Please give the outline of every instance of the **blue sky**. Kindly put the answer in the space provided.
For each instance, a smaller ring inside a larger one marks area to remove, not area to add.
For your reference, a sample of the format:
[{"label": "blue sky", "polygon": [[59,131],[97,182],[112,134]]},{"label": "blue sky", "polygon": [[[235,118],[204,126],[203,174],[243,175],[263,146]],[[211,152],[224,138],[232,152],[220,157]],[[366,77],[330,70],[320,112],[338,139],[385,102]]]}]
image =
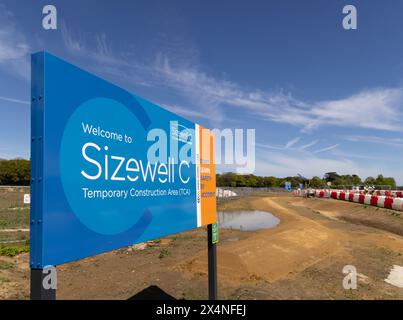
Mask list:
[{"label": "blue sky", "polygon": [[[363,178],[381,173],[397,178],[398,183],[403,185],[402,157],[403,153],[403,1],[330,1],[326,0],[294,1],[77,1],[51,1],[58,8],[58,31],[45,31],[42,27],[42,8],[48,1],[0,1],[0,158],[29,157],[30,111],[29,101],[30,83],[30,53],[42,50],[47,50],[122,87],[210,128],[256,128],[256,174],[281,176],[301,174],[308,177],[334,171],[345,174],[358,174]],[[347,31],[342,28],[342,7],[353,3],[358,9],[358,29]]]}]

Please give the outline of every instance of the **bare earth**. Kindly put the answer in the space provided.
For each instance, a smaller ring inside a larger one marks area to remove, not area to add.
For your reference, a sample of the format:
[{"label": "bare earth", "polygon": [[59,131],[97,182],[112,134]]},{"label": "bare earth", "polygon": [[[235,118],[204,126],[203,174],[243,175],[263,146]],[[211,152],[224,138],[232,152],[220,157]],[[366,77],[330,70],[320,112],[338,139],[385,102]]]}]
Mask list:
[{"label": "bare earth", "polygon": [[[219,210],[264,210],[272,213],[281,220],[279,226],[273,229],[251,232],[245,232],[220,229],[220,241],[218,247],[218,263],[219,295],[220,299],[403,299],[403,290],[384,281],[394,264],[403,267],[403,217],[394,211],[334,200],[322,199],[306,199],[276,194],[232,200],[219,205]],[[58,299],[124,299],[145,297],[160,298],[166,294],[178,299],[207,299],[207,270],[206,229],[197,229],[151,243],[145,249],[140,246],[122,249],[58,267]],[[28,254],[23,254],[15,258],[0,257],[0,295],[0,299],[27,299],[29,294]],[[358,272],[358,290],[345,290],[342,286],[343,275],[342,270],[345,265],[354,265]],[[15,267],[1,268],[6,263],[11,263]]]}]

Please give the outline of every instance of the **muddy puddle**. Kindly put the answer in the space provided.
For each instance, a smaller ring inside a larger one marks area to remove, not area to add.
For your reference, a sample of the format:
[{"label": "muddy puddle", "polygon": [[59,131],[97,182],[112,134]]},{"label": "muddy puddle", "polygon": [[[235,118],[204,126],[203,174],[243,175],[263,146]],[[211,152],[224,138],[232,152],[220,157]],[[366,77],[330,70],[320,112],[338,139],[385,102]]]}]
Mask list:
[{"label": "muddy puddle", "polygon": [[264,229],[268,229],[276,227],[280,223],[280,219],[268,212],[252,210],[246,211],[232,211],[218,212],[218,220],[219,228],[223,228],[234,229],[244,231],[254,231]]}]

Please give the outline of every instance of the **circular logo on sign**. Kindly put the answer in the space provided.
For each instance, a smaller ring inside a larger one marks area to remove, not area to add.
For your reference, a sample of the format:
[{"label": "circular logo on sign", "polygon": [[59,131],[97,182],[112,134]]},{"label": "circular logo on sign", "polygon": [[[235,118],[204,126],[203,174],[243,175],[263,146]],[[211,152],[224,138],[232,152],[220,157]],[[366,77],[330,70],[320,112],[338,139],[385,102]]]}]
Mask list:
[{"label": "circular logo on sign", "polygon": [[70,118],[65,128],[61,143],[60,158],[60,165],[62,185],[68,202],[73,212],[82,223],[90,229],[101,234],[111,235],[120,233],[128,230],[140,219],[146,207],[143,199],[133,199],[130,195],[130,190],[136,186],[135,178],[138,168],[134,159],[145,159],[147,154],[146,145],[146,132],[137,118],[126,106],[112,99],[96,98],[85,102],[77,108]]}]

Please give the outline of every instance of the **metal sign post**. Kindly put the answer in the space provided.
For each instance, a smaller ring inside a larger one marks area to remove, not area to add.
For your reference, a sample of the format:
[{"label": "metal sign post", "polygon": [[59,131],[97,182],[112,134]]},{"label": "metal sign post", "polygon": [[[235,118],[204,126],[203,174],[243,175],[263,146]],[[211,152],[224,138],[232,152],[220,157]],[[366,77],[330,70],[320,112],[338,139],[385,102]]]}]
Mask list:
[{"label": "metal sign post", "polygon": [[208,290],[209,300],[217,300],[217,263],[216,244],[218,241],[218,229],[217,224],[209,224],[208,227]]}]

